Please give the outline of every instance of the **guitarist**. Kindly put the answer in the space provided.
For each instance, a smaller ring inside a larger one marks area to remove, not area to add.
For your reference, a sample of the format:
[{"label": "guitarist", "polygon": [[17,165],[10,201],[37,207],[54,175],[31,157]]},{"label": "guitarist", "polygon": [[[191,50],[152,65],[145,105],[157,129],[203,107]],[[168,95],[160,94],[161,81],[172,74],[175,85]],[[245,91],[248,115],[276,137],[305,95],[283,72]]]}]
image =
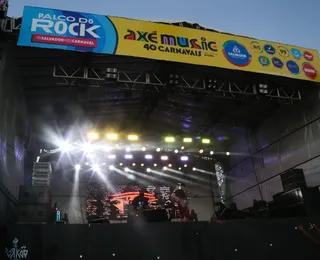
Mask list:
[{"label": "guitarist", "polygon": [[178,204],[178,208],[181,216],[181,220],[184,222],[190,221],[189,220],[190,216],[190,212],[187,203],[188,205],[188,199],[185,190],[185,184],[181,183],[178,183],[178,184],[171,196],[172,201],[177,203]]}]

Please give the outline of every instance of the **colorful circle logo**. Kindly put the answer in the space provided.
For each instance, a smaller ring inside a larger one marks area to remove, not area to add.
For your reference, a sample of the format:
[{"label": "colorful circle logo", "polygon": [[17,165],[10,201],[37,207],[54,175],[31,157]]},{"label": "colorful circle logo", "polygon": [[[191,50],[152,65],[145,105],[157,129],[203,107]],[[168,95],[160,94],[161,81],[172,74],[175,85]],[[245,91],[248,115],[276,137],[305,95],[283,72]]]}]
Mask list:
[{"label": "colorful circle logo", "polygon": [[305,59],[309,61],[313,61],[313,54],[307,51],[305,51],[303,56],[304,56]]},{"label": "colorful circle logo", "polygon": [[297,63],[293,61],[288,61],[286,64],[288,69],[292,74],[297,75],[300,73],[300,69]]},{"label": "colorful circle logo", "polygon": [[288,49],[282,46],[280,46],[279,45],[278,50],[279,55],[286,58],[289,57],[290,53]]},{"label": "colorful circle logo", "polygon": [[274,55],[276,51],[274,47],[272,45],[266,44],[265,46],[264,44],[264,49],[266,53],[268,53],[270,55]]},{"label": "colorful circle logo", "polygon": [[279,58],[274,57],[272,58],[272,62],[274,66],[274,67],[282,69],[280,68],[282,68],[284,64],[283,63]]},{"label": "colorful circle logo", "polygon": [[304,73],[307,77],[312,79],[314,80],[317,76],[317,71],[311,64],[306,62],[307,63],[303,63],[302,68],[304,72]]},{"label": "colorful circle logo", "polygon": [[264,50],[263,49],[260,43],[256,41],[252,42],[251,43],[251,49],[253,52],[260,53]]},{"label": "colorful circle logo", "polygon": [[251,55],[243,45],[235,41],[228,41],[224,43],[223,48],[223,52],[225,57],[228,61],[234,65],[241,67],[244,67],[250,64],[251,60]]},{"label": "colorful circle logo", "polygon": [[265,66],[269,66],[270,65],[270,61],[269,58],[268,58],[264,56],[260,56],[258,59],[260,64],[265,67]]},{"label": "colorful circle logo", "polygon": [[302,56],[302,53],[297,49],[293,48],[292,50],[291,48],[291,53],[294,58],[298,60],[300,60]]}]

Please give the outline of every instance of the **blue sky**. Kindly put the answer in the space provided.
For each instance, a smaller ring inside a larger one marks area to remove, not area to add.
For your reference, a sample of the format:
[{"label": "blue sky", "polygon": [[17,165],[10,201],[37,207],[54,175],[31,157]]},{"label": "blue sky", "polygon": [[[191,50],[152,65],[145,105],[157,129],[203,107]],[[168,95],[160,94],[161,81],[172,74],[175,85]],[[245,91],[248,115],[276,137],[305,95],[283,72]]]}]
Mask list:
[{"label": "blue sky", "polygon": [[320,50],[320,0],[314,0],[215,0],[162,0],[158,1],[152,0],[73,0],[9,0],[9,14],[16,17],[22,15],[24,5],[28,5],[74,11],[80,11],[98,14],[117,16],[147,20],[176,21],[191,21],[220,31],[252,37],[260,39],[296,45],[309,48]]}]

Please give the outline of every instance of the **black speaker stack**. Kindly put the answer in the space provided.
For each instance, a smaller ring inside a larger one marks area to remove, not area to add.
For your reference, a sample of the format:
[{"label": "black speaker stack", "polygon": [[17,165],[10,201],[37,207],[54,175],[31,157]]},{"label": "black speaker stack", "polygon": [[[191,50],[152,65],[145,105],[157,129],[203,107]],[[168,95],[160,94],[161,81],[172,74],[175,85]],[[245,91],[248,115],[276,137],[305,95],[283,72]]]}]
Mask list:
[{"label": "black speaker stack", "polygon": [[17,209],[17,223],[48,223],[51,218],[51,194],[48,186],[41,186],[23,185],[25,186],[20,186],[19,191],[19,195]]}]

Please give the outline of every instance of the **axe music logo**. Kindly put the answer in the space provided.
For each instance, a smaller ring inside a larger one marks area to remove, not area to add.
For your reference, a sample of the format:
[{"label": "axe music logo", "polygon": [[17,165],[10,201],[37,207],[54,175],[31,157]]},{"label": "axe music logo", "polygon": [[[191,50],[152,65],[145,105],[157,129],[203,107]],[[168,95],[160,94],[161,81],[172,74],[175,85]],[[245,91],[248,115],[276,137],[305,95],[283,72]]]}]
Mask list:
[{"label": "axe music logo", "polygon": [[125,40],[130,40],[139,42],[144,43],[144,48],[148,51],[157,51],[169,53],[201,57],[202,56],[206,56],[213,57],[218,50],[216,41],[209,41],[203,37],[199,39],[197,38],[190,38],[165,34],[160,34],[156,31],[151,32],[135,31],[128,29],[127,33],[124,37]]},{"label": "axe music logo", "polygon": [[89,47],[93,48],[97,47],[97,40],[102,37],[95,32],[102,26],[100,25],[95,25],[93,19],[89,19],[84,17],[73,15],[57,15],[53,14],[39,13],[37,17],[32,19],[31,30],[32,34],[32,42],[65,45],[70,46]]}]

